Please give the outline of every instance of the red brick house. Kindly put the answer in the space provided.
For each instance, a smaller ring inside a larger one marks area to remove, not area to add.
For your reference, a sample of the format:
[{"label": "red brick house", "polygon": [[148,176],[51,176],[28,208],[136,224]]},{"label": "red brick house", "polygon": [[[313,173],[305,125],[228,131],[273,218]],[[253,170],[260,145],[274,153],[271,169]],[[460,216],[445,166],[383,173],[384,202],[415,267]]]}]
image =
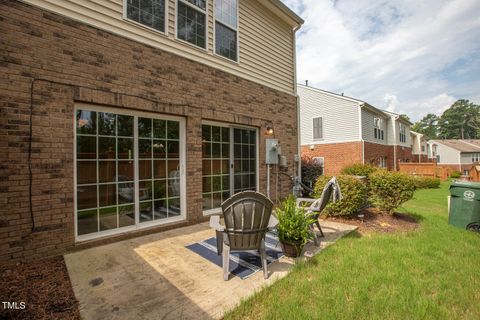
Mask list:
[{"label": "red brick house", "polygon": [[343,167],[356,163],[369,163],[376,166],[395,170],[398,162],[412,162],[419,158],[412,155],[412,138],[410,132],[410,122],[404,119],[397,114],[381,110],[363,101],[312,87],[298,84],[297,89],[300,101],[301,139],[302,156],[316,157],[323,165],[325,175],[334,175],[339,173]]},{"label": "red brick house", "polygon": [[[221,202],[234,193],[243,190],[266,191],[265,141],[268,128],[274,128],[288,162],[287,173],[296,175],[295,155],[299,153],[297,106],[295,79],[295,32],[304,22],[278,0],[257,1],[251,0],[168,0],[146,1],[137,0],[73,1],[26,0],[22,1],[0,1],[0,104],[2,111],[0,138],[1,157],[0,262],[58,254],[74,249],[183,226],[206,220],[208,213],[217,211]],[[289,178],[280,178],[278,189],[282,197],[291,191]]]}]

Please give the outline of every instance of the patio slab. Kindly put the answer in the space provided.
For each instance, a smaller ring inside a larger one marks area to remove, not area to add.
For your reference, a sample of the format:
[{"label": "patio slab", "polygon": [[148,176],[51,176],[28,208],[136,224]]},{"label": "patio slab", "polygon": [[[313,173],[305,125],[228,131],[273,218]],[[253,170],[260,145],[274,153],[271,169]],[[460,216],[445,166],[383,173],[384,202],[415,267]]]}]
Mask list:
[{"label": "patio slab", "polygon": [[[295,260],[285,257],[269,265],[269,280],[263,280],[263,273],[259,272],[245,280],[232,276],[229,281],[224,281],[221,268],[189,250],[184,246],[212,237],[216,233],[205,223],[177,229],[97,247],[65,255],[65,259],[75,294],[80,303],[81,318],[88,319],[220,319],[225,312],[239,303],[241,299],[285,276],[294,264]],[[309,243],[304,251],[318,252],[351,231],[356,230],[355,226],[323,221],[322,226],[326,237],[322,239],[320,249]]]}]

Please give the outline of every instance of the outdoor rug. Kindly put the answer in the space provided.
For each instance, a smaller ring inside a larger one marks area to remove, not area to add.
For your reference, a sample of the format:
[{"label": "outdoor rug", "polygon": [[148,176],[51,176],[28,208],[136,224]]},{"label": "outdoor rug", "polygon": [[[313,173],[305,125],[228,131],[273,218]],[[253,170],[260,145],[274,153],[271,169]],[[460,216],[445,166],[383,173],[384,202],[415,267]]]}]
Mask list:
[{"label": "outdoor rug", "polygon": [[[262,269],[260,256],[258,252],[254,251],[247,251],[243,252],[230,252],[229,272],[243,279],[246,279]],[[204,258],[222,268],[222,255],[217,255],[216,238],[213,237],[187,246],[185,247],[189,249]],[[266,234],[266,245],[267,263],[269,264],[277,260],[283,255],[282,250],[277,237],[274,234],[270,232]]]}]

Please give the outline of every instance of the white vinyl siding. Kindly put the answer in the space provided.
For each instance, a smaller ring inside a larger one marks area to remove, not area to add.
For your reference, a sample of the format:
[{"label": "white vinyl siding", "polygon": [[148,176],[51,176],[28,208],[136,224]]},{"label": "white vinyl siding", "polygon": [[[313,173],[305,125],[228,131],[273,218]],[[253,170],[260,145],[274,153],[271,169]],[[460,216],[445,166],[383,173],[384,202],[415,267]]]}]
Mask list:
[{"label": "white vinyl siding", "polygon": [[467,164],[476,162],[480,162],[480,153],[462,153],[461,156],[461,163],[463,164]]},{"label": "white vinyl siding", "polygon": [[[327,94],[313,88],[297,85],[297,92],[300,98],[300,109],[301,145],[307,145],[317,143],[329,143],[355,141],[360,141],[360,136],[359,103],[329,94]],[[322,139],[317,141],[314,137],[312,119],[322,117]]]},{"label": "white vinyl siding", "polygon": [[318,140],[323,138],[323,124],[322,117],[315,117],[317,118],[313,118],[313,138],[314,140]]},{"label": "white vinyl siding", "polygon": [[436,142],[437,146],[436,151],[436,156],[439,156],[440,158],[439,164],[459,164],[460,158],[460,152],[457,150]]},{"label": "white vinyl siding", "polygon": [[295,89],[294,42],[292,27],[260,2],[255,0],[243,0],[238,2],[238,64],[214,53],[214,1],[207,1],[206,13],[207,15],[206,46],[205,50],[176,39],[176,20],[177,0],[166,0],[166,33],[154,29],[126,19],[126,7],[123,0],[24,0],[24,2],[34,5],[113,33],[178,55],[199,62],[245,79],[250,80],[274,89],[293,94]]},{"label": "white vinyl siding", "polygon": [[[387,132],[386,127],[387,119],[382,117],[379,115],[372,112],[362,107],[362,134],[364,141],[373,143],[382,144],[387,144]],[[380,126],[377,130],[377,137],[375,137],[375,119],[380,119]],[[383,139],[381,139],[381,133],[383,130]],[[380,139],[379,136],[379,130],[380,132]]]}]

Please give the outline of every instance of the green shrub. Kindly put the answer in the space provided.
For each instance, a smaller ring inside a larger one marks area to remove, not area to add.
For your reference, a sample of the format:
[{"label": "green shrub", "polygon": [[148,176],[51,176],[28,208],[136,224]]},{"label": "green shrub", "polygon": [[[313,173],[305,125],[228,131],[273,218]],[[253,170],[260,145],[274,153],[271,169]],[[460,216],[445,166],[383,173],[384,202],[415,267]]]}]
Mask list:
[{"label": "green shrub", "polygon": [[[335,202],[330,202],[326,207],[323,213],[329,216],[348,216],[357,213],[360,209],[366,205],[367,193],[367,188],[364,182],[354,177],[346,175],[341,175],[337,177],[339,183],[343,199],[334,203]],[[319,198],[326,184],[332,177],[322,176],[317,179],[314,190],[314,197]]]},{"label": "green shrub", "polygon": [[461,177],[462,175],[462,173],[458,171],[454,171],[450,174],[450,178],[457,179]]},{"label": "green shrub", "polygon": [[301,161],[302,182],[308,186],[308,187],[313,189],[315,182],[319,176],[323,175],[323,168],[322,164],[317,161],[312,157],[306,156],[302,156]]},{"label": "green shrub", "polygon": [[364,176],[368,178],[371,174],[379,170],[378,169],[378,168],[369,164],[364,164],[359,163],[351,165],[345,167],[341,170],[341,174],[345,175]]},{"label": "green shrub", "polygon": [[440,184],[440,179],[438,178],[428,177],[416,176],[418,177],[414,177],[415,187],[417,189],[428,189],[439,188]]},{"label": "green shrub", "polygon": [[391,214],[402,204],[412,198],[415,190],[415,183],[414,178],[404,173],[382,170],[378,170],[378,171],[370,175],[369,183],[370,191],[370,199],[375,206],[384,211]]},{"label": "green shrub", "polygon": [[305,244],[312,236],[309,230],[309,225],[315,221],[312,217],[312,215],[307,215],[304,208],[299,208],[297,207],[295,198],[291,195],[286,199],[276,211],[276,216],[278,220],[277,228],[279,240],[284,242]]}]

